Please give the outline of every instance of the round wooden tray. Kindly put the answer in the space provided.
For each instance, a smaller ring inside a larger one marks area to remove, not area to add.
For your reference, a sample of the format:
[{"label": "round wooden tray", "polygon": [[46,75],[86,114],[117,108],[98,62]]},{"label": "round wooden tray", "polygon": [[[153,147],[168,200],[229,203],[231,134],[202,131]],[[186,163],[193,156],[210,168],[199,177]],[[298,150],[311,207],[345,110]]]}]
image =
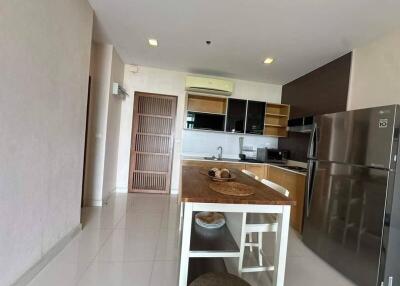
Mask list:
[{"label": "round wooden tray", "polygon": [[225,182],[232,181],[236,179],[236,175],[231,172],[230,173],[231,177],[227,178],[218,178],[211,176],[208,174],[208,170],[203,169],[199,171],[201,172],[200,173],[208,177],[212,180],[218,182]]},{"label": "round wooden tray", "polygon": [[209,187],[214,191],[225,195],[236,196],[249,196],[254,194],[255,192],[253,188],[247,185],[241,184],[243,183],[233,182],[210,182]]}]

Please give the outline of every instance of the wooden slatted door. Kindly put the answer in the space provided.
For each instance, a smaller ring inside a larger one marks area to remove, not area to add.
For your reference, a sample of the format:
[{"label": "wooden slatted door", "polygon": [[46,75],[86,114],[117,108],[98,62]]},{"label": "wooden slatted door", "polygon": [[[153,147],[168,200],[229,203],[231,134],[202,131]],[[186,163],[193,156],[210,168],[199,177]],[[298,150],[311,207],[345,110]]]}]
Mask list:
[{"label": "wooden slatted door", "polygon": [[132,134],[129,182],[129,192],[168,193],[170,188],[172,165],[173,148],[177,97],[171,96],[135,92]]}]

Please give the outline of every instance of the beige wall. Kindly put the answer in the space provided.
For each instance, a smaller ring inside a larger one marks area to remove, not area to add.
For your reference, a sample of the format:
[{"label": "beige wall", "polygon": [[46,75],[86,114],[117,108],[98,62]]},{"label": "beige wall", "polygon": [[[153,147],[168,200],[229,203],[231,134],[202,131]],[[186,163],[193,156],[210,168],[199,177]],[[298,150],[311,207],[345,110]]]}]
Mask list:
[{"label": "beige wall", "polygon": [[400,29],[375,41],[365,46],[358,48],[353,51],[352,67],[347,110],[392,104],[400,104]]},{"label": "beige wall", "polygon": [[103,185],[103,200],[106,200],[116,189],[117,166],[118,160],[119,134],[120,129],[121,107],[123,100],[120,98],[112,94],[112,83],[115,82],[123,85],[124,75],[124,64],[114,48],[113,53],[111,69],[111,79],[108,112],[107,129],[104,172]]},{"label": "beige wall", "polygon": [[109,45],[93,43],[91,57],[91,87],[89,113],[89,119],[86,152],[85,184],[84,201],[85,205],[102,206],[102,199],[103,180],[105,153],[108,108],[108,103],[110,82],[112,57],[113,46]]},{"label": "beige wall", "polygon": [[90,101],[88,134],[85,175],[85,197],[84,201],[85,205],[96,206],[101,206],[115,189],[116,185],[116,176],[118,152],[119,129],[121,110],[121,99],[112,94],[112,81],[123,83],[124,65],[112,45],[97,43],[93,43],[92,48],[90,73],[92,78]]},{"label": "beige wall", "polygon": [[26,1],[1,1],[0,18],[0,157],[0,285],[9,285],[15,281],[37,262],[56,244],[80,224],[80,212],[87,92],[93,12],[86,0],[48,0]]},{"label": "beige wall", "polygon": [[[134,93],[138,91],[163,94],[178,96],[178,101],[176,131],[174,146],[173,165],[171,188],[171,193],[177,193],[179,188],[180,168],[180,156],[182,149],[182,134],[184,118],[185,93],[185,78],[188,73],[162,69],[143,67],[133,67],[126,64],[125,69],[124,83],[130,95],[122,104],[118,160],[118,164],[117,183],[118,191],[123,192],[127,192],[131,139],[131,135]],[[232,97],[273,102],[279,103],[281,100],[281,92],[282,86],[257,82],[229,79],[235,82],[235,89]]]}]

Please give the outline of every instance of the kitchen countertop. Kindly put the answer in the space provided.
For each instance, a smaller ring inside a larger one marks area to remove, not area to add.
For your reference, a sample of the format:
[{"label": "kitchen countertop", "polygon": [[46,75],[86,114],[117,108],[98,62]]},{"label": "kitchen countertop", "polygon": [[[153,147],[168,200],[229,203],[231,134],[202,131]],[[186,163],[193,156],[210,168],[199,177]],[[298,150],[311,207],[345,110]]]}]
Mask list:
[{"label": "kitchen countertop", "polygon": [[181,198],[183,202],[210,203],[235,204],[252,204],[285,205],[296,205],[296,201],[283,195],[258,181],[246,175],[239,170],[235,169],[231,171],[237,176],[236,181],[240,183],[244,184],[253,188],[255,194],[248,196],[232,196],[224,195],[214,191],[209,188],[210,180],[209,178],[201,173],[202,168],[199,167],[185,166],[182,171],[182,193]]},{"label": "kitchen countertop", "polygon": [[295,170],[289,169],[288,166],[295,166],[294,164],[286,163],[265,163],[259,162],[243,161],[239,159],[227,158],[222,158],[222,160],[217,160],[205,159],[204,157],[190,156],[182,156],[180,160],[193,161],[216,162],[237,163],[245,164],[266,165],[272,166],[290,172],[306,176],[307,174],[306,172]]}]

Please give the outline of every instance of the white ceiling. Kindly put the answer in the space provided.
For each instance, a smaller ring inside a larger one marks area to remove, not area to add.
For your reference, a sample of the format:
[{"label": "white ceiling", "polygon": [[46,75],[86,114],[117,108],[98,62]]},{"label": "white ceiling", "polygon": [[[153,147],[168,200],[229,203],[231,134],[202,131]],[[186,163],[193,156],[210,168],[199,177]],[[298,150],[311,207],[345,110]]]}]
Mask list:
[{"label": "white ceiling", "polygon": [[[114,45],[125,63],[143,65],[190,72],[282,84],[290,81],[390,31],[400,27],[400,1],[394,0],[204,0],[89,0],[96,13],[96,40],[107,41]],[[147,38],[156,38],[159,43],[159,48],[149,48]],[[271,65],[263,65],[265,57],[273,57],[276,61]],[[212,44],[208,47],[205,40],[211,40]]]}]

